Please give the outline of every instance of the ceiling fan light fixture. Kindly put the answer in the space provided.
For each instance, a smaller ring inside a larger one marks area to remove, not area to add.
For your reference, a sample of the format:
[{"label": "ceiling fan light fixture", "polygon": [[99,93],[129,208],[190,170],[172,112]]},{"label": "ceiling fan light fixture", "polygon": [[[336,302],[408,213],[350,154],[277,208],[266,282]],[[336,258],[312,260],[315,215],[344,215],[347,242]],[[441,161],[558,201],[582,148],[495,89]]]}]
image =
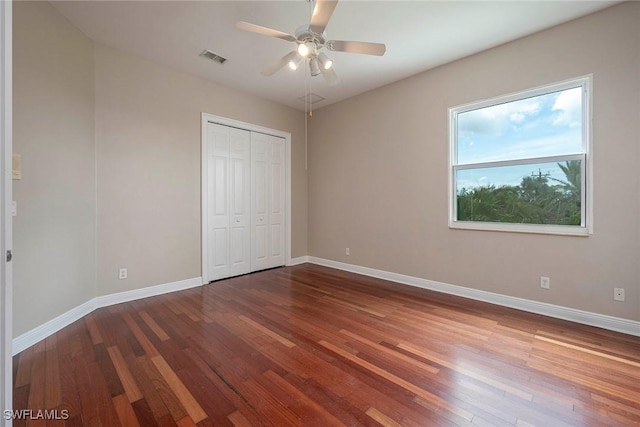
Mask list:
[{"label": "ceiling fan light fixture", "polygon": [[331,68],[333,64],[333,60],[329,57],[323,52],[322,52],[318,55],[318,59],[322,65],[325,70],[327,70]]},{"label": "ceiling fan light fixture", "polygon": [[291,70],[297,70],[301,63],[302,63],[303,57],[296,55],[295,57],[289,60],[288,65]]},{"label": "ceiling fan light fixture", "polygon": [[298,46],[297,50],[298,54],[302,57],[306,57],[310,52],[310,50],[306,43],[300,43]]},{"label": "ceiling fan light fixture", "polygon": [[318,58],[314,56],[310,60],[309,65],[310,63],[310,70],[311,76],[316,76],[320,74],[321,73],[318,62]]}]

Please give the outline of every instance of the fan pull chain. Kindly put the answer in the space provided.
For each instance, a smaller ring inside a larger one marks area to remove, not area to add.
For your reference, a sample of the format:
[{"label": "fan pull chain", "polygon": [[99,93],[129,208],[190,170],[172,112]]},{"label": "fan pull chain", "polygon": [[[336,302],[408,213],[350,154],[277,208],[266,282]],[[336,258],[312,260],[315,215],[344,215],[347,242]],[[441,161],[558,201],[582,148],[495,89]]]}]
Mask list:
[{"label": "fan pull chain", "polygon": [[[309,81],[307,90],[309,101],[309,117],[312,117],[313,113],[311,90],[311,83],[309,78],[310,72],[310,65],[309,61],[306,61],[309,66],[309,70],[307,70],[305,65],[305,82]],[[310,20],[311,20],[313,13],[313,6],[314,0],[307,0],[309,4],[309,12]]]},{"label": "fan pull chain", "polygon": [[305,171],[308,167],[308,128],[307,105],[309,99],[310,99],[309,95],[307,66],[306,61],[304,66],[305,70],[304,74],[305,76],[305,96],[304,100],[305,110],[304,114],[305,118]]}]

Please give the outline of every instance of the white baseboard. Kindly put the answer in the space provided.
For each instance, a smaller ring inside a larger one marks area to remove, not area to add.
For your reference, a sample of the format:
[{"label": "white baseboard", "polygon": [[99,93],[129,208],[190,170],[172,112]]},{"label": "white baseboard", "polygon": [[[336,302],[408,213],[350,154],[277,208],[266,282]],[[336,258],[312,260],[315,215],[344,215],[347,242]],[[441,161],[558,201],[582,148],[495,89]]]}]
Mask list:
[{"label": "white baseboard", "polygon": [[112,294],[100,296],[95,298],[97,306],[96,308],[103,307],[144,298],[168,293],[191,288],[203,285],[201,277],[194,278],[158,285]]},{"label": "white baseboard", "polygon": [[12,354],[15,355],[20,352],[44,339],[86,315],[92,312],[98,308],[139,299],[200,286],[202,285],[202,278],[199,277],[180,281],[106,295],[96,297],[68,311],[45,323],[17,337],[12,340]]},{"label": "white baseboard", "polygon": [[309,262],[309,257],[307,256],[302,256],[300,257],[292,258],[287,266],[293,266],[298,265]]},{"label": "white baseboard", "polygon": [[[289,266],[299,265],[307,262],[404,284],[500,305],[525,311],[598,327],[640,337],[640,322],[596,313],[489,292],[420,278],[311,256],[292,258]],[[33,345],[95,310],[102,307],[195,287],[202,285],[202,278],[198,277],[190,279],[118,293],[96,297],[21,335],[12,340],[12,354],[14,355]]]},{"label": "white baseboard", "polygon": [[404,284],[486,302],[561,319],[636,336],[640,336],[640,322],[556,305],[504,295],[410,276],[340,262],[316,257],[310,256],[308,262],[333,268]]},{"label": "white baseboard", "polygon": [[96,299],[94,298],[80,305],[33,329],[17,337],[12,339],[12,353],[14,355],[37,343],[93,311],[97,308]]}]

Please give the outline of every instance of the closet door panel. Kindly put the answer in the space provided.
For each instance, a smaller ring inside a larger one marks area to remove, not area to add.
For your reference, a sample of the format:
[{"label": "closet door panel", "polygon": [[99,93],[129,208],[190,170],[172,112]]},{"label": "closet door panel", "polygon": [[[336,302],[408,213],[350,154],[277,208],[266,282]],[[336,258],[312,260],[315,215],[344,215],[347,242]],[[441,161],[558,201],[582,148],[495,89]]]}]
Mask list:
[{"label": "closet door panel", "polygon": [[270,137],[269,157],[268,162],[270,169],[268,174],[270,185],[269,200],[270,246],[270,267],[274,267],[284,265],[284,185],[284,139],[276,137]]},{"label": "closet door panel", "polygon": [[251,161],[252,220],[251,245],[252,249],[251,264],[251,270],[255,271],[269,268],[269,226],[268,188],[267,183],[269,183],[268,175],[267,150],[268,145],[265,134],[251,133]]},{"label": "closet door panel", "polygon": [[231,276],[250,273],[251,262],[250,257],[251,231],[250,222],[251,211],[250,154],[250,132],[230,127],[230,169],[229,173],[230,187],[229,207],[230,211],[230,272]]},{"label": "closet door panel", "polygon": [[214,280],[229,276],[229,193],[229,184],[228,180],[229,168],[229,145],[230,141],[228,128],[210,123],[207,128],[207,145],[208,165],[207,176],[208,222],[208,263],[209,279]]}]

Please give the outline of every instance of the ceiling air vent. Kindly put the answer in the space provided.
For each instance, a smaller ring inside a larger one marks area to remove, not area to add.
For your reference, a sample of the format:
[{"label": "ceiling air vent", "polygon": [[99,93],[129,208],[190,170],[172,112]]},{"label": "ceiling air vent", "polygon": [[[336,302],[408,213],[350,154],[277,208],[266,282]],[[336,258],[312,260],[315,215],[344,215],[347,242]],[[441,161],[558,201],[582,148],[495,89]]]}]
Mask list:
[{"label": "ceiling air vent", "polygon": [[204,50],[200,55],[201,56],[216,62],[223,64],[227,59],[213,52],[208,50]]},{"label": "ceiling air vent", "polygon": [[325,98],[321,96],[314,93],[310,93],[297,98],[297,99],[302,102],[307,102],[316,103],[321,101],[325,99]]}]

